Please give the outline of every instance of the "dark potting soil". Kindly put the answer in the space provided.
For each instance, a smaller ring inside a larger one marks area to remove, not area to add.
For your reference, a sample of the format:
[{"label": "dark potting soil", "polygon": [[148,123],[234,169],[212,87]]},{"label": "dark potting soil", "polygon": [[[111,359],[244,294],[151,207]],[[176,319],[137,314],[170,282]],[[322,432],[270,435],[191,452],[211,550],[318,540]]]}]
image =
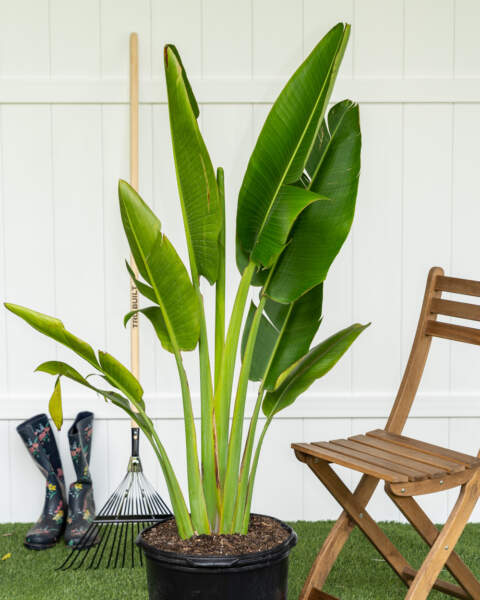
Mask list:
[{"label": "dark potting soil", "polygon": [[280,544],[288,538],[289,532],[284,529],[279,522],[268,517],[252,515],[247,535],[233,534],[209,535],[203,534],[184,540],[179,537],[175,521],[171,520],[161,523],[143,534],[145,541],[152,546],[160,550],[189,555],[216,556],[239,555],[259,552],[269,550]]}]

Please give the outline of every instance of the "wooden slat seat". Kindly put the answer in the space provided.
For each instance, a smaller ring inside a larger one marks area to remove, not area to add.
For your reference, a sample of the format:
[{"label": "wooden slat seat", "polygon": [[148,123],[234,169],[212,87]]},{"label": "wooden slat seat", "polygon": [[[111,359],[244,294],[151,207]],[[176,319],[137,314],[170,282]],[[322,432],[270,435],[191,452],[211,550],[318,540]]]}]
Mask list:
[{"label": "wooden slat seat", "polygon": [[[354,528],[358,527],[372,543],[408,589],[404,600],[426,600],[432,588],[454,597],[466,600],[480,600],[480,582],[455,552],[454,548],[480,496],[480,452],[474,456],[401,435],[409,414],[423,373],[433,338],[444,338],[454,341],[480,345],[480,329],[437,320],[438,315],[480,323],[480,304],[443,298],[443,292],[465,296],[480,296],[480,281],[446,277],[442,269],[434,266],[430,271],[413,346],[395,402],[384,429],[379,429],[344,439],[337,439],[325,442],[291,444],[298,459],[307,465],[342,507],[343,511],[324,542],[311,569],[298,600],[318,600],[329,597],[322,592],[322,588],[340,551]],[[385,492],[431,548],[419,570],[413,568],[392,543],[365,509],[381,479],[385,482]],[[459,487],[458,498],[443,528],[439,531],[414,498],[418,496],[440,492]],[[349,490],[330,463],[337,464],[364,474],[353,493]],[[445,565],[459,585],[439,579],[440,572]]]},{"label": "wooden slat seat", "polygon": [[[426,479],[439,478],[447,479],[448,475],[471,469],[473,475],[473,469],[480,467],[480,459],[408,437],[389,433],[384,430],[375,430],[363,435],[353,436],[347,439],[339,439],[328,442],[314,442],[310,444],[292,444],[297,454],[307,455],[326,462],[338,464],[391,483],[422,481]],[[464,479],[468,480],[471,476],[467,475]]]}]

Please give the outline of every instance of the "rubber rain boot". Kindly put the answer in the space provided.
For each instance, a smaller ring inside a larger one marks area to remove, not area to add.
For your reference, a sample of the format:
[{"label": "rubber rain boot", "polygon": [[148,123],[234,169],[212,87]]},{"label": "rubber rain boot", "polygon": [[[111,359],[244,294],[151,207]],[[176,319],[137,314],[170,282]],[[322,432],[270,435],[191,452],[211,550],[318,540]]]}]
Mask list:
[{"label": "rubber rain boot", "polygon": [[17,426],[17,431],[36,464],[46,479],[46,495],[43,510],[38,520],[27,532],[24,544],[29,549],[41,550],[53,547],[59,540],[65,528],[66,514],[66,495],[64,478],[62,466],[55,439],[48,417],[44,414],[39,414]]},{"label": "rubber rain boot", "polygon": [[[68,500],[69,506],[67,524],[65,534],[65,542],[70,546],[77,546],[95,517],[95,508],[92,484],[89,468],[94,417],[93,413],[84,411],[78,414],[68,433],[71,455],[77,479],[69,488]],[[82,548],[86,548],[98,542],[95,536],[89,536],[89,539],[82,543]]]}]

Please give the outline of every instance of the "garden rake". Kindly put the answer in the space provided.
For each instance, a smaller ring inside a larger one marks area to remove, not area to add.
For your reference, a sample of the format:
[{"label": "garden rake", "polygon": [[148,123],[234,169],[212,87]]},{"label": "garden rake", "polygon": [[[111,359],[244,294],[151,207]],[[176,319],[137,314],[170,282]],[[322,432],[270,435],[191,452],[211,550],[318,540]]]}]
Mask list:
[{"label": "garden rake", "polygon": [[[171,512],[161,497],[144,476],[139,455],[139,428],[133,419],[131,423],[132,449],[126,476],[101,509],[77,545],[58,569],[65,570],[71,568],[78,569],[85,565],[86,569],[103,567],[110,568],[143,565],[141,549],[135,547],[135,537],[146,527],[171,516]],[[132,187],[138,190],[138,36],[133,32],[130,37],[130,174]],[[139,373],[139,339],[138,316],[136,313],[131,320],[131,371],[138,379]],[[138,290],[131,279],[130,288],[130,298],[131,310],[138,309]],[[131,267],[137,278],[138,272],[132,256]]]}]

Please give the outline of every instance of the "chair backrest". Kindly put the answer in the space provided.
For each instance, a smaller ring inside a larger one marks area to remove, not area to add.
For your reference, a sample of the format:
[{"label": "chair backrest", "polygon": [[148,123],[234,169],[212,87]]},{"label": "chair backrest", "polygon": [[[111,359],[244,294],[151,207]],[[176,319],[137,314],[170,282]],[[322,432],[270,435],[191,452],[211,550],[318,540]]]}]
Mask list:
[{"label": "chair backrest", "polygon": [[446,292],[468,296],[480,297],[480,282],[444,276],[444,270],[439,267],[433,267],[428,275],[425,293],[415,337],[410,355],[399,390],[385,429],[390,432],[400,434],[407,419],[421,380],[433,337],[438,337],[471,344],[480,345],[480,329],[473,327],[443,322],[437,319],[438,315],[465,319],[471,321],[480,321],[480,306],[472,303],[442,298],[442,294]]}]

